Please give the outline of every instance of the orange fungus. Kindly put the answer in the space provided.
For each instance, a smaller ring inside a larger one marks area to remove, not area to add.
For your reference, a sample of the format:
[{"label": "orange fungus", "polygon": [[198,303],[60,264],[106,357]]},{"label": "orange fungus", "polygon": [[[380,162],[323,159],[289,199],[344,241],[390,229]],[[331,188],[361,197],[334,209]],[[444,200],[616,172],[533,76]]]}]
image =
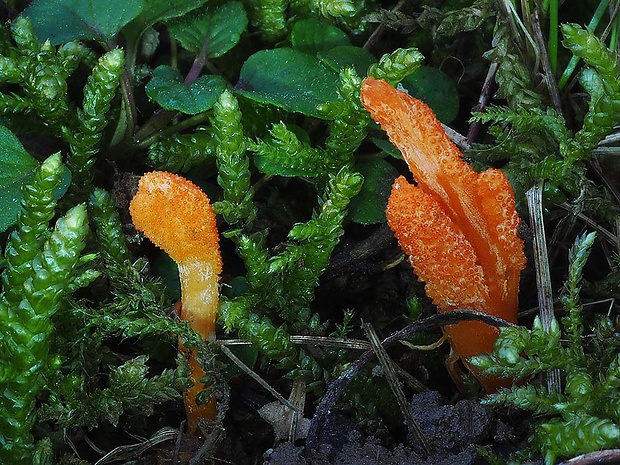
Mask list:
[{"label": "orange fungus", "polygon": [[[181,288],[181,319],[188,321],[191,327],[206,340],[215,339],[215,327],[219,303],[218,279],[222,268],[219,247],[219,241],[215,216],[207,195],[197,186],[181,176],[166,172],[156,171],[145,174],[140,180],[137,192],[130,204],[130,211],[135,227],[141,231],[156,245],[166,252],[178,265]],[[198,418],[212,419],[215,415],[215,403],[197,404],[196,397],[205,387],[198,381],[205,374],[195,358],[195,354],[192,350],[189,354],[189,362],[192,373],[190,377],[194,384],[185,395],[185,403],[190,432],[196,432]]]},{"label": "orange fungus", "polygon": [[[426,283],[426,291],[441,312],[461,308],[470,308],[516,323],[520,272],[525,266],[523,243],[517,232],[520,220],[515,207],[514,195],[507,178],[500,170],[492,169],[477,174],[463,159],[461,152],[448,137],[431,109],[422,102],[380,80],[369,77],[363,82],[361,96],[363,105],[386,132],[391,141],[401,152],[416,182],[413,186],[402,176],[394,181],[386,212],[387,221],[407,255],[418,278]],[[479,322],[463,322],[445,328],[454,352],[463,360],[477,354],[491,351],[498,334],[497,328]],[[504,382],[477,376],[484,387],[491,392]]]}]

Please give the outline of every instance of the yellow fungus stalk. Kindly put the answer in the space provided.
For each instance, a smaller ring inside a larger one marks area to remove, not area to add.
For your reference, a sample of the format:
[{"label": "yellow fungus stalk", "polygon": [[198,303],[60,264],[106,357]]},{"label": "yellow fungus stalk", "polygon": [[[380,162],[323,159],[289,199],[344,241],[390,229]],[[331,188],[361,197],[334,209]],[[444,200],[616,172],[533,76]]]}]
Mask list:
[{"label": "yellow fungus stalk", "polygon": [[[130,211],[135,227],[142,232],[156,245],[166,252],[178,265],[181,288],[181,319],[188,321],[191,327],[206,340],[213,340],[215,336],[215,327],[219,303],[218,279],[222,268],[219,247],[219,241],[215,216],[207,195],[197,186],[183,177],[168,172],[157,171],[144,174],[140,180],[137,192],[130,204]],[[215,417],[215,403],[196,404],[196,395],[205,388],[199,380],[205,373],[195,359],[196,353],[188,351],[190,367],[192,371],[190,378],[194,384],[185,395],[185,404],[188,421],[188,428],[191,433],[196,433],[198,418],[211,419]]]}]

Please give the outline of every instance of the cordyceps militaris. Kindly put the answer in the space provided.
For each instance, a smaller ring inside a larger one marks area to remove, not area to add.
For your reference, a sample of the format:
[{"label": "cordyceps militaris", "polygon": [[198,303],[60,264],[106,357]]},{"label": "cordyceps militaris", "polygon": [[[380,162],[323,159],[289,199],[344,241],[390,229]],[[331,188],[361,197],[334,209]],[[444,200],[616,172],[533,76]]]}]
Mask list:
[{"label": "cordyceps militaris", "polygon": [[[402,154],[417,184],[410,184],[403,176],[394,181],[386,212],[387,220],[420,280],[426,282],[426,291],[440,311],[462,308],[470,308],[499,317],[514,323],[517,315],[520,272],[525,266],[524,245],[517,232],[520,219],[516,211],[514,196],[507,178],[501,171],[492,168],[478,174],[463,159],[460,151],[445,133],[433,112],[426,104],[393,87],[386,82],[369,77],[363,82],[361,94],[362,102]],[[464,361],[471,356],[491,351],[499,333],[496,328],[480,322],[463,322],[445,328],[454,355]],[[493,391],[510,381],[482,377],[472,370],[487,391]]]},{"label": "cordyceps militaris", "polygon": [[[130,205],[130,211],[135,227],[141,231],[156,245],[165,251],[178,265],[181,287],[181,319],[188,321],[191,327],[205,340],[213,340],[215,336],[215,327],[219,302],[218,280],[222,265],[219,249],[219,241],[215,216],[207,195],[193,183],[178,175],[161,171],[146,173],[140,180],[138,190]],[[191,433],[198,433],[198,419],[214,419],[216,411],[215,398],[205,404],[197,404],[196,397],[205,387],[198,381],[205,373],[197,361],[195,351],[188,351],[193,385],[185,394],[185,403],[188,422],[188,428]]]}]

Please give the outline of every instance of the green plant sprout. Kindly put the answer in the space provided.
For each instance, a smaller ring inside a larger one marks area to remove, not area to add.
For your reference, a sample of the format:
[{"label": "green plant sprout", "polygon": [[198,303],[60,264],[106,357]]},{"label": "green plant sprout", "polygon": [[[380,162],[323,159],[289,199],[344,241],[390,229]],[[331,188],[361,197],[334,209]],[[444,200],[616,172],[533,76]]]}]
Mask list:
[{"label": "green plant sprout", "polygon": [[[484,113],[476,113],[472,120],[495,123],[489,129],[499,145],[493,147],[492,153],[487,150],[475,151],[481,161],[509,159],[506,169],[518,197],[537,179],[545,180],[548,197],[557,200],[568,193],[576,198],[587,183],[584,176],[583,163],[590,159],[592,150],[613,130],[613,126],[620,118],[617,102],[620,95],[617,65],[612,53],[592,32],[574,24],[563,24],[561,28],[564,35],[563,45],[589,65],[581,73],[580,83],[590,95],[588,112],[584,115],[582,128],[573,134],[562,115],[552,108],[544,109],[539,99],[528,99],[527,95],[537,95],[523,87],[526,82],[513,79],[505,84],[500,80],[500,87],[509,100],[509,107],[488,107]],[[611,219],[614,214],[601,203],[600,213]],[[597,196],[594,188],[592,197]],[[488,57],[494,59],[495,54]]]},{"label": "green plant sprout", "polygon": [[48,233],[48,223],[53,216],[56,203],[53,192],[60,183],[62,168],[60,153],[47,159],[41,166],[32,182],[24,187],[24,196],[16,230],[12,234],[5,253],[7,265],[2,274],[2,293],[0,297],[0,315],[2,336],[0,354],[0,383],[3,387],[0,405],[2,412],[0,423],[1,461],[7,463],[30,463],[34,445],[30,431],[36,420],[35,404],[37,394],[45,387],[45,373],[61,361],[51,356],[50,351],[54,331],[52,318],[60,309],[78,275],[77,270],[88,230],[86,207],[82,204],[73,208],[57,221],[53,231]]},{"label": "green plant sprout", "polygon": [[[593,342],[585,345],[583,306],[580,302],[583,269],[596,237],[595,233],[583,234],[576,241],[569,253],[569,272],[561,301],[566,312],[561,325],[554,319],[548,335],[543,329],[538,316],[531,330],[523,327],[502,328],[492,354],[473,357],[470,362],[488,376],[513,377],[517,380],[530,379],[539,374],[554,369],[561,369],[566,378],[564,391],[549,393],[545,387],[530,384],[518,385],[491,395],[482,402],[491,405],[509,405],[531,411],[542,417],[534,428],[530,441],[532,454],[539,450],[543,452],[546,464],[552,465],[558,457],[569,457],[605,448],[614,448],[620,439],[620,424],[619,420],[620,358],[617,341],[607,338],[608,330],[614,323],[607,317],[603,317],[592,327]],[[568,339],[568,346],[563,343],[563,339]]]}]

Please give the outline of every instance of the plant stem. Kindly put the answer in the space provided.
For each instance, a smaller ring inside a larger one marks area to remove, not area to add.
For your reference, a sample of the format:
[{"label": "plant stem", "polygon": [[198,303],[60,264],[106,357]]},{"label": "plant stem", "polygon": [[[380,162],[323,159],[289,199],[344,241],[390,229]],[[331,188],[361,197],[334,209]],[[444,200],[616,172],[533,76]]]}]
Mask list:
[{"label": "plant stem", "polygon": [[619,31],[618,26],[619,26],[617,21],[615,21],[612,26],[610,37],[609,47],[612,51],[616,51],[618,49],[618,45]]},{"label": "plant stem", "polygon": [[558,19],[558,0],[550,0],[549,5],[549,38],[548,45],[549,61],[553,75],[557,71],[558,39],[559,20]]},{"label": "plant stem", "polygon": [[[138,134],[134,139],[134,144],[132,144],[132,149],[139,150],[145,149],[157,140],[162,139],[188,128],[193,127],[207,120],[209,116],[205,111],[204,113],[200,113],[183,120],[164,129],[158,132],[146,131],[149,132],[144,139],[138,137]],[[157,115],[156,115],[150,119],[154,119]],[[162,110],[163,112],[167,112],[167,110]]]},{"label": "plant stem", "polygon": [[186,77],[184,83],[189,86],[192,83],[199,77],[201,73],[206,61],[206,57],[209,44],[209,37],[207,36],[204,41],[203,46],[199,54],[195,58],[191,68]]},{"label": "plant stem", "polygon": [[[549,51],[545,47],[543,35],[540,24],[540,19],[537,11],[534,11],[532,24],[534,36],[540,47],[541,61],[549,93],[554,107],[558,113],[562,114],[562,111],[560,97],[555,78],[555,71],[557,63],[557,24],[555,32],[556,38],[555,55],[551,49],[551,34],[550,36]],[[555,59],[556,63],[553,62]]]},{"label": "plant stem", "polygon": [[[579,59],[577,56],[573,56],[570,60],[558,82],[558,87],[561,91],[563,89],[571,78],[577,66]],[[593,30],[597,27],[601,20],[611,0],[601,0],[591,20],[588,24],[588,28]]]}]

